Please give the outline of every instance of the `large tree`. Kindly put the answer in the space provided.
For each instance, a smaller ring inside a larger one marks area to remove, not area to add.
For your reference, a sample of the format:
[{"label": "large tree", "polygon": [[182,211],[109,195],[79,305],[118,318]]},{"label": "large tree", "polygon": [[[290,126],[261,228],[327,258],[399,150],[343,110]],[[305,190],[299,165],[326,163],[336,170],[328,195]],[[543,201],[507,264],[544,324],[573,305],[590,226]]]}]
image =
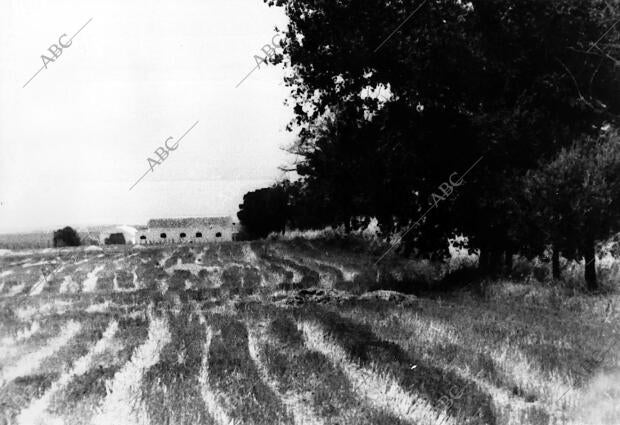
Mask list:
[{"label": "large tree", "polygon": [[239,205],[240,210],[237,215],[245,231],[253,238],[263,238],[272,232],[279,232],[284,233],[285,229],[287,214],[287,197],[286,193],[282,187],[277,184],[272,187],[260,189],[245,194],[243,198],[243,204]]},{"label": "large tree", "polygon": [[[502,251],[524,245],[517,224],[521,222],[519,183],[525,173],[573,142],[581,133],[595,133],[604,123],[616,121],[620,105],[620,82],[613,51],[618,40],[618,31],[608,31],[620,9],[617,2],[590,0],[481,0],[468,3],[450,0],[426,2],[411,16],[420,3],[341,0],[266,0],[269,4],[284,6],[290,22],[284,34],[283,53],[273,58],[275,62],[284,61],[292,71],[285,81],[291,88],[295,117],[289,127],[300,135],[294,149],[301,157],[297,171],[312,185],[324,187],[337,206],[334,211],[343,217],[364,214],[376,215],[385,231],[414,222],[430,206],[432,192],[454,172],[463,172],[483,154],[484,159],[466,179],[466,185],[408,234],[405,242],[429,252],[444,246],[448,237],[460,232],[468,236],[472,248],[481,249],[482,267],[494,269]],[[365,94],[376,88],[386,88],[387,98]]]},{"label": "large tree", "polygon": [[532,215],[538,224],[541,234],[548,234],[548,242],[553,244],[555,253],[561,251],[564,256],[570,259],[579,259],[583,257],[585,266],[585,278],[589,290],[598,290],[595,263],[595,244],[609,238],[612,234],[620,231],[620,138],[617,131],[603,131],[599,138],[589,138],[577,142],[569,148],[562,149],[555,159],[544,165],[538,170],[529,172],[525,180],[525,186],[529,194],[532,207]]}]

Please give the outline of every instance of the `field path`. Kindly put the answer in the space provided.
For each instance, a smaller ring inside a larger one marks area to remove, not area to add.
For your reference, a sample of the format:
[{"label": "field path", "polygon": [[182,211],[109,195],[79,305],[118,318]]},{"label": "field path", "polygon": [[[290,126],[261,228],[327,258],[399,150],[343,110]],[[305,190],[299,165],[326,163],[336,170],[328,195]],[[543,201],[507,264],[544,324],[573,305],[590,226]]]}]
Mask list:
[{"label": "field path", "polygon": [[240,424],[233,420],[228,414],[225,409],[219,401],[222,396],[217,390],[210,385],[209,380],[209,355],[213,333],[212,328],[206,323],[206,336],[201,370],[200,373],[201,393],[209,414],[219,425],[235,425]]},{"label": "field path", "polygon": [[148,416],[143,405],[140,389],[143,373],[158,362],[161,349],[170,341],[171,337],[166,320],[155,317],[151,314],[148,335],[146,342],[135,350],[130,361],[118,372],[114,376],[113,381],[107,385],[107,394],[99,413],[91,423],[103,425],[118,424],[128,425],[148,424]]},{"label": "field path", "polygon": [[48,344],[37,351],[24,356],[14,365],[0,371],[0,387],[18,377],[25,376],[35,371],[42,361],[56,352],[69,342],[81,329],[81,325],[74,321],[70,321],[64,326],[59,335],[52,339]]},{"label": "field path", "polygon": [[251,357],[255,364],[261,378],[266,385],[275,393],[280,397],[288,412],[292,415],[295,425],[321,425],[325,423],[322,419],[318,417],[314,411],[300,395],[289,392],[283,392],[279,390],[277,382],[271,379],[268,372],[260,360],[258,334],[259,330],[252,330],[248,332],[248,346]]},{"label": "field path", "polygon": [[36,425],[61,424],[62,420],[51,415],[46,412],[51,400],[57,393],[65,388],[74,377],[86,373],[91,366],[94,358],[105,351],[114,337],[118,329],[118,323],[115,321],[111,321],[100,340],[91,348],[87,354],[76,361],[71,371],[64,373],[45,393],[42,397],[31,402],[29,406],[20,412],[17,418],[17,424],[24,425]]},{"label": "field path", "polygon": [[432,408],[426,401],[411,394],[399,386],[391,376],[379,374],[368,368],[361,367],[350,360],[345,350],[330,339],[319,325],[311,322],[299,322],[298,327],[303,334],[304,339],[308,348],[318,351],[340,367],[348,378],[357,394],[367,400],[378,409],[392,412],[396,417],[401,418],[412,424],[429,425],[457,425],[448,415]]}]

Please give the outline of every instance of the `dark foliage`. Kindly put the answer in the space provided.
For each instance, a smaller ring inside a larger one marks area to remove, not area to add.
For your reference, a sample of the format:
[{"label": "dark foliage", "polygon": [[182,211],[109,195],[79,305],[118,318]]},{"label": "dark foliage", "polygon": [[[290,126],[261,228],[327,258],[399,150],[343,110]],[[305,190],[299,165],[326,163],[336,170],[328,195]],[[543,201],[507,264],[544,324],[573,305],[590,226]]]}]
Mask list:
[{"label": "dark foliage", "polygon": [[283,6],[291,24],[283,34],[282,53],[271,58],[274,63],[283,63],[293,71],[284,80],[290,88],[295,116],[288,128],[299,135],[290,151],[299,157],[294,169],[302,179],[289,187],[290,221],[303,228],[343,223],[347,229],[364,224],[360,217],[376,217],[384,234],[402,231],[433,206],[432,198],[453,173],[459,175],[483,157],[458,188],[432,209],[404,239],[403,252],[438,258],[447,254],[447,239],[460,234],[468,237],[469,247],[480,251],[480,267],[485,274],[498,271],[504,258],[509,267],[513,252],[535,255],[548,243],[531,218],[522,184],[525,174],[554,159],[563,149],[586,137],[596,137],[605,124],[618,125],[620,112],[619,31],[608,31],[620,12],[620,4],[601,0],[490,0],[426,2],[411,19],[407,19],[415,7],[411,2],[292,0],[265,0],[269,5]]},{"label": "dark foliage", "polygon": [[287,197],[286,193],[282,187],[276,185],[269,188],[265,188],[250,192],[243,196],[243,204],[239,205],[240,210],[237,215],[242,225],[245,232],[252,238],[263,238],[272,232],[280,232],[284,233],[285,229],[287,214]]},{"label": "dark foliage", "polygon": [[122,245],[126,244],[126,241],[123,233],[113,233],[107,238],[105,238],[104,243],[107,245]]},{"label": "dark foliage", "polygon": [[68,226],[64,228],[54,231],[53,236],[53,247],[75,246],[79,246],[81,244],[80,239],[76,231]]},{"label": "dark foliage", "polygon": [[590,290],[597,290],[595,262],[595,244],[620,231],[620,138],[617,132],[606,131],[597,139],[588,138],[562,150],[554,159],[535,171],[529,172],[524,180],[524,185],[532,212],[531,217],[535,227],[544,241],[554,246],[554,253],[561,250],[563,256],[569,259],[585,259],[585,279]]}]

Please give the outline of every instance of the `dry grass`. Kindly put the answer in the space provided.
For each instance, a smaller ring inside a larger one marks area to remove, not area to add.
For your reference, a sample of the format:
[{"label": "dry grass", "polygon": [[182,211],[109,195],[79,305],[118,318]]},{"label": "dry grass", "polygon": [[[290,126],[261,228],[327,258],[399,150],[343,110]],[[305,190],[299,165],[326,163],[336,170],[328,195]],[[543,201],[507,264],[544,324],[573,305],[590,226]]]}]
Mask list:
[{"label": "dry grass", "polygon": [[[619,320],[618,298],[608,285],[620,268],[613,260],[603,264],[608,293],[594,296],[580,294],[570,280],[580,272],[578,265],[566,269],[568,284],[556,285],[531,279],[538,264],[528,268],[518,263],[523,276],[484,284],[480,292],[465,291],[421,296],[407,303],[357,298],[353,295],[380,288],[418,292],[446,272],[446,266],[389,260],[379,269],[373,268],[372,259],[358,242],[328,243],[320,234],[315,239],[141,249],[135,251],[109,250],[80,253],[76,262],[72,250],[35,251],[0,257],[0,423],[245,424],[495,424],[499,425],[620,424],[620,372],[617,339]],[[302,290],[323,288],[325,295],[305,304],[286,303]],[[41,268],[48,264],[56,271],[43,281]]]}]

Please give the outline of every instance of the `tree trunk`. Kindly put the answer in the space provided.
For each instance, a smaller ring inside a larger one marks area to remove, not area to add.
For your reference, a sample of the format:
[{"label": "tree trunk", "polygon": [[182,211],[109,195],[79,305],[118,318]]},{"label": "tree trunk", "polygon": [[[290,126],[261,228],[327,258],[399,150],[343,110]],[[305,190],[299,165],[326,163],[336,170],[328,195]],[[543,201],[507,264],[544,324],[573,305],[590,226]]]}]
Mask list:
[{"label": "tree trunk", "polygon": [[478,271],[483,275],[492,275],[497,273],[501,268],[501,251],[487,247],[487,248],[480,247]]},{"label": "tree trunk", "polygon": [[502,253],[499,249],[494,249],[490,251],[489,258],[489,266],[488,268],[489,272],[493,275],[497,275],[501,270],[502,260],[501,262]]},{"label": "tree trunk", "polygon": [[489,253],[488,249],[483,247],[482,246],[479,250],[479,259],[478,270],[481,274],[485,274],[488,272],[489,258],[488,260]]},{"label": "tree trunk", "polygon": [[505,252],[505,261],[506,273],[510,273],[512,271],[513,265],[513,261],[514,251],[512,248],[508,248]]},{"label": "tree trunk", "polygon": [[552,259],[552,276],[554,280],[559,280],[561,276],[560,265],[560,253],[558,248],[554,247],[553,246]]},{"label": "tree trunk", "polygon": [[585,278],[588,291],[596,291],[598,288],[596,273],[595,248],[593,242],[590,242],[585,248],[584,256],[585,266]]}]

